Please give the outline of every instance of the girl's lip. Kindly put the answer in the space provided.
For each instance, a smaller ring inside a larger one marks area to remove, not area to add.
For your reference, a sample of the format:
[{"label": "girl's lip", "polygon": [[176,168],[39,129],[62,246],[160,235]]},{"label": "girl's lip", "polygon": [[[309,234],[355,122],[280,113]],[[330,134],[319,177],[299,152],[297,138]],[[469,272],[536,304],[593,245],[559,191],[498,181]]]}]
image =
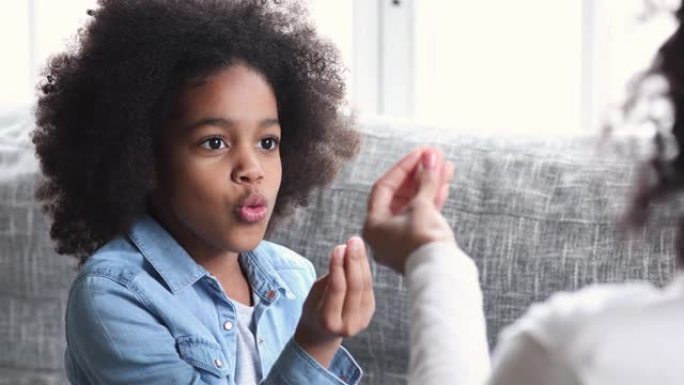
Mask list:
[{"label": "girl's lip", "polygon": [[260,222],[265,219],[267,212],[267,206],[240,206],[238,212],[238,218],[243,222],[251,224]]},{"label": "girl's lip", "polygon": [[253,192],[241,199],[236,208],[236,213],[239,220],[250,224],[257,223],[265,219],[268,209],[268,203],[264,196],[259,193]]}]

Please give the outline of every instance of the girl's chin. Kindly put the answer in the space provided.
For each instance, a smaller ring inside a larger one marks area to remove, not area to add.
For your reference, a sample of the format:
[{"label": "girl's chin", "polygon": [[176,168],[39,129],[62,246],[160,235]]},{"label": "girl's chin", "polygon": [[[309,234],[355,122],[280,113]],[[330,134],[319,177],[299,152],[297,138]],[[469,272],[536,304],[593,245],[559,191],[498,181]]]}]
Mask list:
[{"label": "girl's chin", "polygon": [[225,240],[226,244],[228,245],[230,250],[239,253],[253,250],[263,241],[265,233],[265,229],[257,231],[241,232],[233,233],[230,238]]}]

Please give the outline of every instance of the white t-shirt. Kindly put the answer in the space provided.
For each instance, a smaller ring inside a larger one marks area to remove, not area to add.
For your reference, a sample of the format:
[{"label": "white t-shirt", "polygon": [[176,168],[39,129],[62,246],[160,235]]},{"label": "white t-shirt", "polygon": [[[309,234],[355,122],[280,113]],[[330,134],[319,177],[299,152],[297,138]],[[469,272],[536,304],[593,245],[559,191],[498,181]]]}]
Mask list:
[{"label": "white t-shirt", "polygon": [[[623,385],[656,383],[660,385],[684,384],[684,371],[680,369],[684,358],[684,276],[681,272],[667,288],[659,289],[647,283],[636,283],[590,286],[574,293],[556,293],[546,302],[532,306],[524,316],[502,332],[495,352],[491,372],[487,355],[481,296],[477,270],[473,262],[455,244],[435,243],[421,247],[408,258],[406,269],[410,298],[412,351],[409,377],[411,384],[431,385],[442,384],[535,384],[575,385],[580,384]],[[455,293],[447,303],[444,293]]]},{"label": "white t-shirt", "polygon": [[255,385],[259,384],[261,377],[261,373],[259,364],[260,360],[255,339],[253,324],[253,317],[254,307],[247,306],[237,301],[231,301],[236,308],[237,320],[237,359],[235,383],[238,385]]}]

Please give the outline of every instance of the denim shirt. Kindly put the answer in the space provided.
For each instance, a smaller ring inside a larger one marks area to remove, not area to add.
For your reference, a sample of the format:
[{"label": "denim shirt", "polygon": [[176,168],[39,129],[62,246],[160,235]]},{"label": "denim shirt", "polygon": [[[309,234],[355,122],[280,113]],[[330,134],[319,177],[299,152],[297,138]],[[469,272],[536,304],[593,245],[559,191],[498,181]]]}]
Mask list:
[{"label": "denim shirt", "polygon": [[[68,379],[73,384],[184,384],[235,384],[236,360],[236,311],[216,278],[193,260],[181,246],[152,217],[144,216],[133,225],[127,235],[113,239],[91,256],[81,269],[71,288],[66,313],[66,338],[65,363]],[[361,369],[342,346],[336,353],[329,368],[323,367],[293,341],[293,335],[301,314],[303,303],[315,279],[315,272],[311,263],[287,248],[263,240],[255,250],[239,255],[253,293],[255,333],[263,378],[261,384],[358,384],[362,375]]]}]

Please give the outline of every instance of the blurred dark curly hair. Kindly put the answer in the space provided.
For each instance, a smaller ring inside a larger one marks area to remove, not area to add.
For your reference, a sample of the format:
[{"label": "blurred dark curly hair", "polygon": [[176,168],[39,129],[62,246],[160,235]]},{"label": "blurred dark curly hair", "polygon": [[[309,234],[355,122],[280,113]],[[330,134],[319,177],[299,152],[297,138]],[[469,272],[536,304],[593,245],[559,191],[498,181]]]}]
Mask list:
[{"label": "blurred dark curly hair", "polygon": [[[675,199],[684,189],[684,24],[684,4],[676,12],[679,26],[670,38],[660,47],[651,67],[636,80],[632,92],[625,106],[625,112],[629,114],[640,97],[644,97],[639,86],[655,76],[664,77],[667,82],[667,90],[663,96],[669,99],[672,112],[671,121],[659,119],[650,119],[658,129],[654,138],[655,150],[650,160],[643,165],[632,204],[627,217],[627,223],[634,227],[642,227],[647,221],[653,203]],[[684,267],[684,217],[680,215],[676,247],[679,267]],[[669,142],[675,143],[677,155],[672,155]]]},{"label": "blurred dark curly hair", "polygon": [[99,0],[98,8],[87,11],[91,18],[78,33],[76,47],[49,59],[44,80],[40,85],[36,113],[37,126],[32,135],[44,177],[35,194],[52,220],[50,231],[58,253],[73,255],[83,262],[98,248],[118,234],[125,232],[136,218],[148,210],[148,199],[156,185],[155,144],[165,121],[171,116],[179,92],[192,80],[201,79],[238,61],[263,74],[275,92],[282,131],[282,153],[283,177],[273,216],[275,220],[291,213],[296,206],[305,205],[313,190],[331,183],[343,161],[356,155],[359,142],[353,119],[344,109],[344,67],[335,46],[317,35],[303,6],[297,2],[252,0]]}]

